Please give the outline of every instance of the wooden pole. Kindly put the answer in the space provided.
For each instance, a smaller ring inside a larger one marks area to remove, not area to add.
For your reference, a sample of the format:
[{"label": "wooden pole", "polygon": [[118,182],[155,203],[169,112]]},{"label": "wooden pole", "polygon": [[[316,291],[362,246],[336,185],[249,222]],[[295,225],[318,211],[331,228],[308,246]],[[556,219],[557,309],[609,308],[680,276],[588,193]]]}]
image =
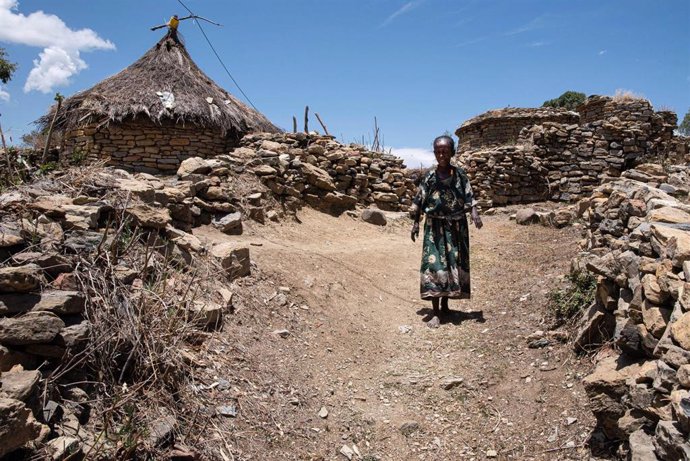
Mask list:
[{"label": "wooden pole", "polygon": [[292,117],[293,121],[293,133],[296,133],[297,131],[297,120],[295,116]]},{"label": "wooden pole", "polygon": [[6,144],[4,134],[1,125],[0,126],[0,138],[2,143],[2,147],[6,157],[7,164],[8,170],[8,175],[12,168],[12,166],[10,157],[10,153],[7,151]]},{"label": "wooden pole", "polygon": [[308,104],[305,108],[304,121],[304,132],[308,134],[309,133],[308,128],[308,117],[309,107]]},{"label": "wooden pole", "polygon": [[326,135],[329,136],[331,136],[330,135],[327,128],[320,117],[318,113],[315,113],[315,115],[317,119],[323,128]]},{"label": "wooden pole", "polygon": [[60,110],[63,97],[60,93],[56,93],[55,100],[57,103],[57,107],[50,125],[43,154],[41,160],[41,164],[44,164],[46,162],[49,149],[54,126]]}]

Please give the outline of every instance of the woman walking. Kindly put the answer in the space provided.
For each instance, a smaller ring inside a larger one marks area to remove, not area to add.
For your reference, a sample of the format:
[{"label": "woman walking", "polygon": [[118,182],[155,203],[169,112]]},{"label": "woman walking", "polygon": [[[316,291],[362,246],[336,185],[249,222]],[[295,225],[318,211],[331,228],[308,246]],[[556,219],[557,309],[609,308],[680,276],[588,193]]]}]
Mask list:
[{"label": "woman walking", "polygon": [[479,230],[483,225],[479,215],[466,172],[462,168],[452,166],[449,161],[455,153],[454,140],[449,136],[440,136],[434,140],[433,146],[437,164],[422,180],[415,198],[412,214],[414,221],[411,233],[413,243],[419,235],[419,221],[423,212],[426,216],[424,226],[422,259],[420,272],[421,298],[432,301],[433,316],[427,325],[434,327],[439,326],[439,314],[449,312],[448,299],[469,299],[471,292],[470,278],[469,233],[466,211],[471,210],[470,219]]}]

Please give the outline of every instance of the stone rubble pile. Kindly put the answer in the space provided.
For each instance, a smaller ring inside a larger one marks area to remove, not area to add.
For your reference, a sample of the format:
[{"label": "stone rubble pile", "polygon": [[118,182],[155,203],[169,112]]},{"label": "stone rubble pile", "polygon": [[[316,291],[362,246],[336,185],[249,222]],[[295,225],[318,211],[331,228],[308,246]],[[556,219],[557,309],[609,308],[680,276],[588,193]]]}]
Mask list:
[{"label": "stone rubble pile", "polygon": [[[184,179],[168,178],[164,180],[144,174],[132,175],[120,170],[106,170],[96,173],[77,189],[83,192],[76,196],[63,195],[64,187],[48,181],[23,187],[0,195],[0,341],[0,457],[32,442],[55,459],[63,459],[66,450],[79,453],[85,436],[81,427],[88,419],[88,396],[85,389],[78,385],[65,387],[61,397],[39,395],[52,371],[84,352],[92,337],[92,327],[85,312],[90,294],[82,291],[78,266],[82,258],[113,248],[112,220],[121,215],[148,236],[160,242],[161,260],[190,265],[197,259],[205,258],[223,269],[228,280],[248,275],[251,269],[249,247],[239,243],[227,242],[207,247],[195,236],[187,232],[193,227],[205,223],[213,223],[229,234],[242,233],[240,213],[249,215],[263,201],[262,194],[234,195],[230,187],[220,183],[224,167],[217,165],[201,176],[197,170],[209,168],[209,163],[193,169],[189,162],[179,173]],[[215,303],[196,302],[189,307],[191,318],[200,328],[214,328],[220,324],[223,308]],[[135,291],[143,285],[141,268],[131,267],[122,260],[112,267],[112,278]]]},{"label": "stone rubble pile", "polygon": [[414,181],[407,176],[402,159],[392,155],[370,151],[356,144],[344,145],[336,141],[332,137],[301,133],[284,133],[280,134],[257,134],[244,136],[241,147],[236,149],[227,156],[219,157],[240,165],[244,165],[260,177],[264,184],[289,208],[299,208],[304,202],[313,207],[336,213],[353,209],[358,204],[365,206],[374,205],[380,209],[388,211],[407,211],[412,202],[415,191]]},{"label": "stone rubble pile", "polygon": [[601,349],[595,371],[583,380],[600,432],[609,440],[628,441],[621,448],[631,460],[671,460],[690,459],[690,309],[690,206],[686,203],[690,188],[690,166],[667,167],[668,172],[658,165],[647,164],[625,173],[620,178],[597,187],[591,197],[581,202],[582,217],[590,224],[582,244],[585,250],[572,263],[572,271],[589,271],[597,276],[596,300],[583,317],[574,343],[577,350],[593,350],[609,342],[615,347]]},{"label": "stone rubble pile", "polygon": [[[621,102],[605,97],[592,97],[577,109],[583,115],[568,122],[523,118],[524,125],[517,138],[498,146],[494,142],[480,143],[477,148],[460,149],[459,163],[466,169],[475,189],[475,194],[483,207],[551,200],[574,202],[589,195],[601,183],[620,176],[622,172],[646,160],[673,156],[682,159],[688,152],[687,141],[674,136],[677,119],[673,112],[655,112],[648,101],[639,99]],[[473,119],[478,126],[496,119],[501,114],[495,114],[489,120]],[[461,140],[464,132],[469,129],[466,123],[457,132]],[[514,119],[514,115],[506,114],[508,118]]]}]

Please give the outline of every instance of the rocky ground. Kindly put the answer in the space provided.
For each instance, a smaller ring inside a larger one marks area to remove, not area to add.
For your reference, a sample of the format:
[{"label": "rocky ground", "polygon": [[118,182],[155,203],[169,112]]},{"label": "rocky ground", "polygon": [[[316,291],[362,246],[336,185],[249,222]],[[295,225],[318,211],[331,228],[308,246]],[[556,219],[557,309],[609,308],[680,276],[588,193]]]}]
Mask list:
[{"label": "rocky ground", "polygon": [[[504,214],[486,217],[484,229],[472,232],[473,300],[451,302],[452,313],[437,330],[425,326],[430,306],[418,299],[418,268],[421,248],[409,240],[409,220],[390,214],[388,227],[377,227],[345,214],[338,219],[306,208],[298,214],[300,222],[266,226],[248,225],[243,235],[230,237],[251,246],[252,259],[278,287],[264,298],[271,313],[252,326],[258,339],[248,355],[249,364],[275,370],[274,378],[293,390],[270,402],[292,433],[247,442],[233,438],[244,459],[478,459],[587,459],[587,444],[594,422],[580,381],[591,367],[589,357],[577,358],[569,346],[551,338],[543,348],[529,348],[529,336],[548,327],[546,294],[558,285],[576,251],[577,231],[572,228],[557,230],[540,226],[518,227]],[[206,243],[230,239],[210,226],[194,229],[194,234]],[[213,371],[231,382],[236,374],[230,363]],[[252,417],[240,412],[230,426],[250,426]],[[239,310],[236,315],[258,315]],[[227,426],[228,436],[238,429]]]}]

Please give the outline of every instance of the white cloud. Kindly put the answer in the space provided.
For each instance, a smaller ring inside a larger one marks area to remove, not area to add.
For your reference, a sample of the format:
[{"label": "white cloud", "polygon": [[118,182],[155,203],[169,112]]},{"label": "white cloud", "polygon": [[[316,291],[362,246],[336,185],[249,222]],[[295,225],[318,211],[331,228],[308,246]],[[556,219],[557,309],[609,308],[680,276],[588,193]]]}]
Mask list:
[{"label": "white cloud", "polygon": [[392,148],[392,154],[404,159],[407,167],[412,168],[416,168],[420,166],[428,167],[435,164],[435,156],[431,150],[423,148]]},{"label": "white cloud", "polygon": [[544,41],[536,41],[529,44],[529,47],[541,47],[546,45],[548,43]]},{"label": "white cloud", "polygon": [[401,7],[390,15],[381,25],[380,27],[384,27],[390,24],[394,20],[398,17],[402,15],[411,11],[422,3],[421,1],[411,1],[406,3]]},{"label": "white cloud", "polygon": [[80,57],[78,51],[69,51],[56,47],[49,47],[39,54],[40,60],[34,60],[34,67],[30,72],[24,87],[25,92],[36,90],[45,93],[51,92],[54,87],[68,85],[70,77],[87,68],[86,64]]},{"label": "white cloud", "polygon": [[601,56],[607,53],[607,50],[600,50],[598,53],[599,56]]},{"label": "white cloud", "polygon": [[58,16],[38,11],[25,15],[17,11],[19,4],[17,0],[0,0],[0,41],[44,48],[30,73],[24,87],[24,91],[38,90],[46,93],[52,91],[53,87],[67,85],[71,77],[87,67],[86,63],[80,58],[80,51],[109,50],[115,49],[115,45],[111,42],[100,37],[95,31],[89,29],[71,30]]},{"label": "white cloud", "polygon": [[10,94],[4,88],[0,86],[0,101],[8,102],[10,99]]}]

